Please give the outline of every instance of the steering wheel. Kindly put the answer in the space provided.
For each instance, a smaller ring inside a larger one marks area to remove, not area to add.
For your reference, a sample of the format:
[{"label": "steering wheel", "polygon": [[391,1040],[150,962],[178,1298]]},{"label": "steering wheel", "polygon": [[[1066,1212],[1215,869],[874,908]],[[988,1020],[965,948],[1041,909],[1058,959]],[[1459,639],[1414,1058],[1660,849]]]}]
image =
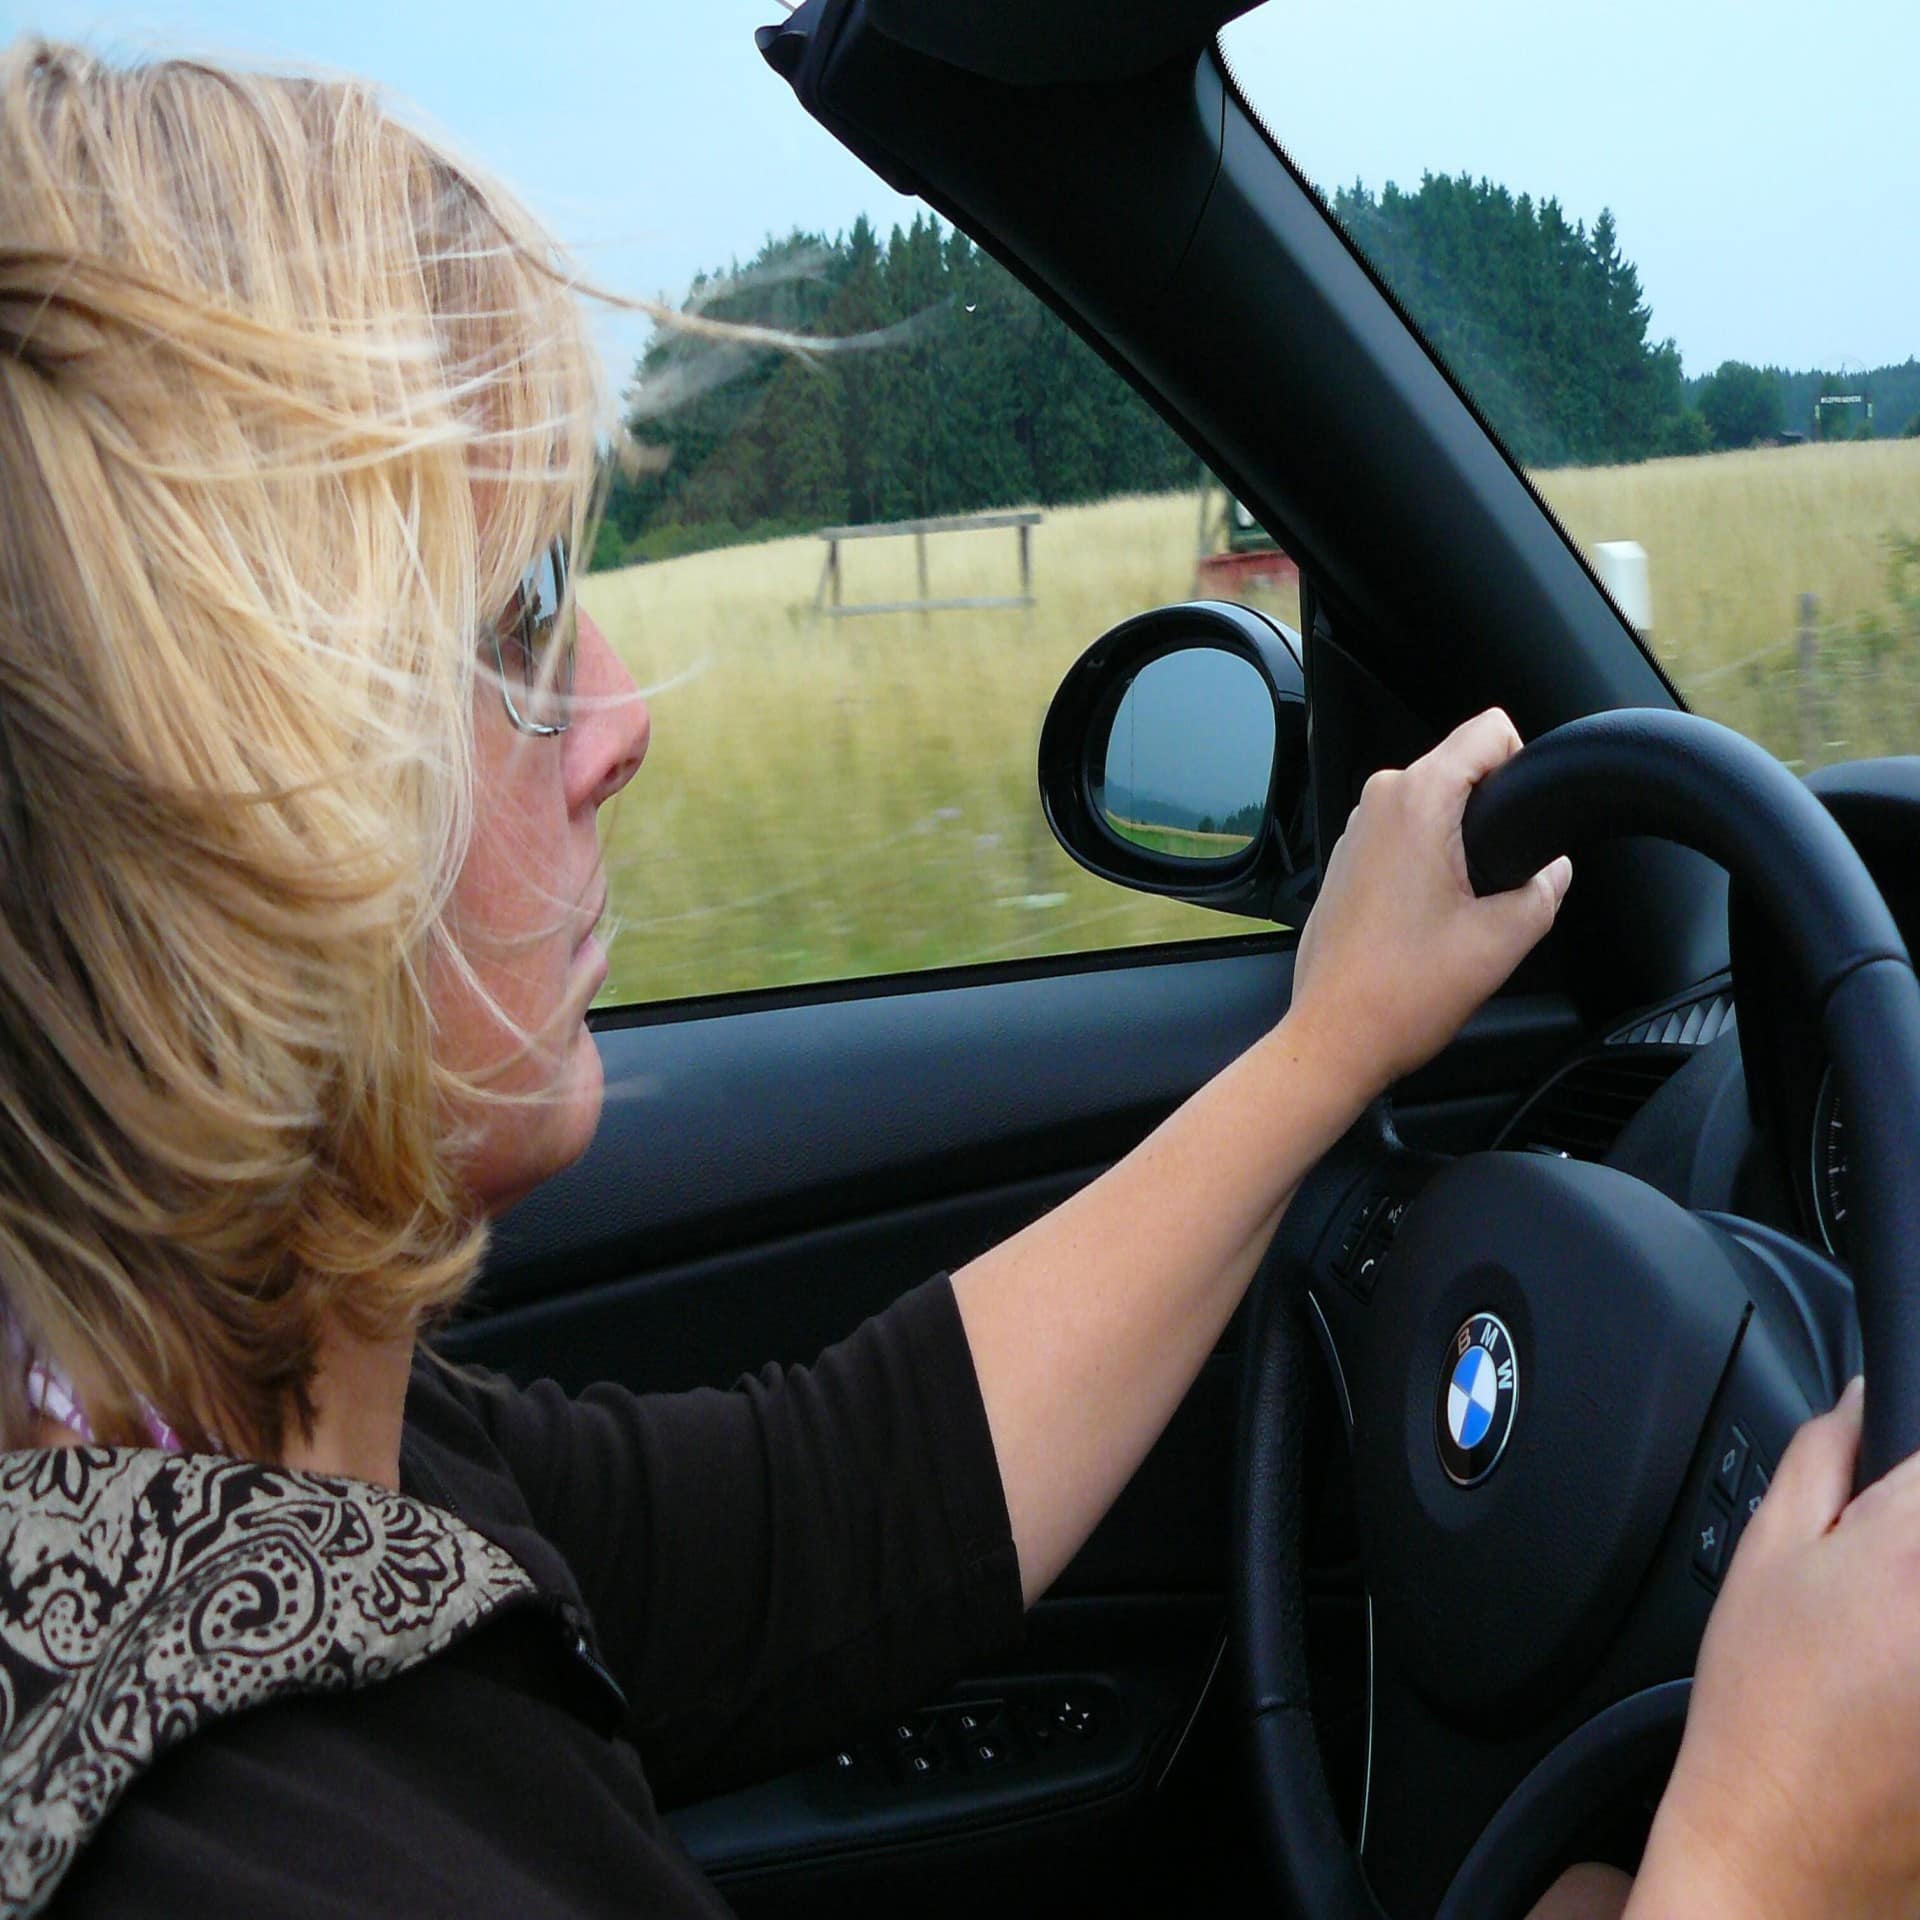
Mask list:
[{"label": "steering wheel", "polygon": [[[1447,1162],[1406,1152],[1378,1113],[1322,1165],[1263,1270],[1247,1334],[1236,1493],[1235,1627],[1263,1836],[1284,1909],[1318,1920],[1515,1913],[1539,1893],[1592,1808],[1672,1760],[1705,1619],[1739,1533],[1797,1425],[1836,1397],[1846,1363],[1807,1302],[1854,1294],[1869,1379],[1862,1484],[1920,1446],[1920,989],[1893,919],[1847,837],[1800,781],[1743,737],[1689,714],[1632,710],[1592,716],[1540,737],[1471,796],[1463,833],[1477,891],[1516,885],[1556,855],[1605,836],[1663,836],[1714,858],[1757,897],[1819,1015],[1849,1113],[1854,1273],[1756,1222],[1690,1212],[1620,1171],[1536,1154],[1484,1152]],[[1329,1362],[1349,1435],[1368,1603],[1371,1721],[1360,1837],[1351,1847],[1337,1817],[1309,1713],[1301,1551],[1305,1412],[1315,1343]]]}]

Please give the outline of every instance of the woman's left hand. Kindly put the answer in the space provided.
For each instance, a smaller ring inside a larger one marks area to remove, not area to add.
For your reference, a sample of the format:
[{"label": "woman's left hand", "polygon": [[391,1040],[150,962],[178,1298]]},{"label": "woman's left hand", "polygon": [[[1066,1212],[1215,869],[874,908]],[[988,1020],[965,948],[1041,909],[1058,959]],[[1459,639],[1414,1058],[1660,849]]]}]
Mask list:
[{"label": "woman's left hand", "polygon": [[1479,899],[1470,885],[1461,831],[1467,798],[1477,782],[1521,749],[1521,739],[1505,713],[1492,708],[1460,726],[1434,750],[1406,769],[1373,774],[1337,845],[1297,952],[1290,1021],[1342,1064],[1371,1096],[1435,1056],[1550,928],[1572,879],[1571,862],[1562,856],[1516,891]]}]

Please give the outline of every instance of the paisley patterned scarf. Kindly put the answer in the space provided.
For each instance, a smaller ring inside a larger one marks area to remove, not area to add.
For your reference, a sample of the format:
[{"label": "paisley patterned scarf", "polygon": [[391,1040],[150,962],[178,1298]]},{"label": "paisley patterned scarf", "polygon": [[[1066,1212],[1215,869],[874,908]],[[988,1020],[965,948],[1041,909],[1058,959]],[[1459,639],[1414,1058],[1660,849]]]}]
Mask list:
[{"label": "paisley patterned scarf", "polygon": [[448,1512],[375,1485],[209,1455],[87,1447],[0,1453],[0,1917],[38,1913],[127,1786],[162,1753],[213,1720],[288,1694],[360,1687],[429,1659],[510,1602],[535,1594],[534,1581],[509,1554]]}]

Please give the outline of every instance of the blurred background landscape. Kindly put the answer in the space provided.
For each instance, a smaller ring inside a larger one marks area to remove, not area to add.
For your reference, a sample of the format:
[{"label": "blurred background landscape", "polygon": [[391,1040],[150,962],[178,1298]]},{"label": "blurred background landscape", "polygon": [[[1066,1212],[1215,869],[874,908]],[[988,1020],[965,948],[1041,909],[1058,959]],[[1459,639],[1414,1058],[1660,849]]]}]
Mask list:
[{"label": "blurred background landscape", "polygon": [[[1194,596],[1200,557],[1223,542],[1222,500],[1179,439],[1043,305],[962,236],[921,215],[883,239],[865,219],[835,239],[796,231],[687,289],[692,311],[857,345],[799,355],[657,331],[637,364],[624,409],[638,457],[609,470],[607,506],[582,598],[655,700],[653,755],[609,830],[614,901],[625,917],[603,1001],[617,1003],[1254,931],[1254,924],[1123,892],[1084,874],[1054,847],[1036,804],[1034,751],[1050,693],[1079,651],[1129,613]],[[1672,341],[1656,339],[1638,274],[1605,212],[1592,225],[1483,180],[1428,175],[1416,191],[1340,189],[1334,211],[1584,551],[1630,541],[1645,553],[1646,640],[1693,706],[1753,736],[1792,766],[1920,748],[1920,364],[1790,369],[1731,362],[1690,378]],[[1022,597],[1014,539],[1005,529],[845,541],[830,584],[821,529],[1031,508],[1031,604],[833,617],[829,605]],[[1283,579],[1250,595],[1291,625],[1298,601]]]},{"label": "blurred background landscape", "polygon": [[[471,0],[451,34],[438,11],[346,0],[316,10],[253,0],[26,0],[18,24],[136,58],[167,51],[364,74],[525,197],[596,286],[850,346],[781,353],[661,331],[616,302],[592,320],[628,444],[609,439],[607,510],[581,589],[654,696],[654,752],[608,826],[618,936],[604,1002],[657,999],[1259,930],[1096,883],[1057,853],[1038,811],[1033,754],[1047,700],[1072,657],[1121,617],[1193,595],[1232,518],[1187,448],[1042,302],[809,120],[754,47],[773,0],[686,6]],[[1890,0],[1752,0],[1737,11],[1648,0],[1484,0],[1468,10],[1374,0],[1357,7],[1255,6],[1220,36],[1227,71],[1587,555],[1626,542],[1645,560],[1600,572],[1690,703],[1747,731],[1793,767],[1920,745],[1920,271],[1910,236],[1920,177],[1910,98],[1920,63],[1920,9]],[[833,583],[822,529],[1014,511],[1033,514],[1024,583],[1014,530],[939,533],[913,537],[845,541]],[[835,617],[842,604],[990,598],[1015,605]],[[1294,598],[1281,572],[1230,584],[1290,620]],[[552,76],[551,101],[530,107],[533,74]]]}]

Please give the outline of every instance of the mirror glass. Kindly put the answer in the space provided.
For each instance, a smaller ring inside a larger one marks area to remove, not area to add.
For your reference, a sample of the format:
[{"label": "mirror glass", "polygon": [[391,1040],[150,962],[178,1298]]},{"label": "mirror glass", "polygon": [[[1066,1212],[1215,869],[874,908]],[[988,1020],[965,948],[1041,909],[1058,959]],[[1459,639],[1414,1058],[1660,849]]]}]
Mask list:
[{"label": "mirror glass", "polygon": [[1103,778],[1096,767],[1093,798],[1107,824],[1117,835],[1155,852],[1198,863],[1228,860],[1245,851],[1257,835],[1267,809],[1273,769],[1275,726],[1272,697],[1261,674],[1248,660],[1219,648],[1197,646],[1158,657],[1143,668],[1123,694],[1107,743]]}]

